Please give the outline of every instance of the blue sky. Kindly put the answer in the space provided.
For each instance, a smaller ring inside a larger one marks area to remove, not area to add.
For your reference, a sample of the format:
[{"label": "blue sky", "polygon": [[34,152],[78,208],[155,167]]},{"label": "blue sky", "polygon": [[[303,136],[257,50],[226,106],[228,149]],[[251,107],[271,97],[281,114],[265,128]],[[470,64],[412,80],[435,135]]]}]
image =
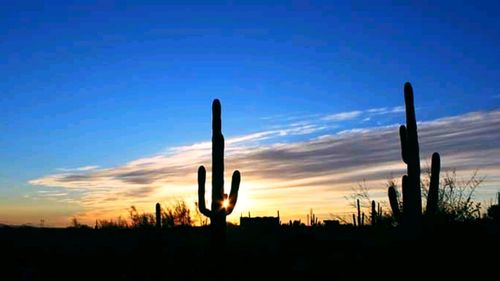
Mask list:
[{"label": "blue sky", "polygon": [[[116,167],[134,160],[167,152],[173,148],[202,142],[210,139],[210,104],[213,98],[220,98],[223,106],[224,134],[229,138],[290,126],[292,122],[324,118],[333,114],[385,108],[394,109],[403,104],[402,89],[404,81],[411,81],[415,88],[418,119],[425,121],[472,112],[496,110],[500,104],[500,93],[494,85],[500,74],[500,58],[498,54],[500,21],[496,14],[500,7],[497,1],[410,1],[406,3],[387,1],[265,1],[219,2],[197,1],[145,1],[140,4],[126,1],[76,2],[69,4],[65,1],[5,1],[0,8],[0,113],[0,204],[22,206],[58,206],[66,215],[82,206],[74,203],[48,203],[44,200],[30,201],[31,195],[41,188],[28,182],[66,169],[85,166]],[[336,124],[307,134],[286,134],[279,142],[295,143],[353,128],[370,128],[403,123],[402,113],[338,119]],[[271,146],[277,140],[266,138],[258,141]],[[70,194],[74,200],[80,194]]]}]

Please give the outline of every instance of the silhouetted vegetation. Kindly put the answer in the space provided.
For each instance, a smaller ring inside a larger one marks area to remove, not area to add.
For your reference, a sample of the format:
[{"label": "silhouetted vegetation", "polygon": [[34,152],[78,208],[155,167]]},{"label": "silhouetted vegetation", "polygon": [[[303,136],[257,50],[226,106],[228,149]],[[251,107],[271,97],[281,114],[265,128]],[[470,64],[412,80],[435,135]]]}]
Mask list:
[{"label": "silhouetted vegetation", "polygon": [[176,203],[162,212],[162,223],[166,228],[170,228],[174,227],[179,226],[185,227],[193,225],[193,221],[190,214],[190,210],[184,201],[177,201]]},{"label": "silhouetted vegetation", "polygon": [[114,220],[112,219],[106,219],[96,220],[95,229],[124,229],[129,228],[129,224],[126,220],[121,217],[119,217]]},{"label": "silhouetted vegetation", "polygon": [[139,213],[136,208],[135,206],[131,206],[129,210],[130,224],[131,228],[151,228],[155,226],[155,217],[150,213]]},{"label": "silhouetted vegetation", "polygon": [[[320,221],[311,208],[305,224],[297,219],[281,225],[279,213],[277,217],[240,217],[241,227],[226,222],[226,216],[232,213],[237,201],[240,179],[238,170],[233,173],[230,195],[224,193],[224,140],[221,127],[221,104],[215,99],[212,106],[212,196],[211,209],[206,208],[205,197],[206,170],[202,165],[198,170],[198,201],[193,214],[183,200],[170,205],[151,202],[151,212],[140,212],[134,205],[128,209],[129,219],[96,220],[94,230],[73,217],[68,229],[21,227],[0,227],[0,248],[6,260],[0,273],[1,280],[181,280],[204,279],[208,273],[210,280],[232,279],[245,280],[265,279],[306,280],[318,279],[341,280],[353,277],[353,271],[358,278],[373,277],[376,273],[389,271],[394,276],[428,278],[428,271],[435,277],[445,276],[450,279],[473,271],[475,279],[488,268],[495,270],[497,259],[480,259],[500,250],[500,192],[496,203],[489,207],[486,216],[481,217],[481,204],[474,201],[474,193],[484,180],[476,172],[465,181],[458,178],[454,170],[441,174],[440,154],[432,154],[431,166],[422,180],[419,147],[412,86],[407,82],[404,87],[406,110],[406,126],[400,126],[402,157],[408,172],[402,178],[402,199],[395,181],[391,180],[387,183],[389,203],[393,214],[383,211],[384,202],[372,201],[364,182],[347,198],[356,209],[349,219]],[[465,260],[466,269],[458,272],[443,265],[448,261],[457,261]],[[417,268],[423,259],[427,264],[422,272]],[[210,219],[211,225],[206,228],[207,222],[203,215]],[[426,202],[426,211],[422,212],[422,201]],[[193,227],[196,220],[200,227]]]},{"label": "silhouetted vegetation", "polygon": [[[125,229],[129,228],[134,229],[166,229],[180,226],[183,227],[193,226],[193,221],[190,214],[190,210],[184,201],[178,201],[165,209],[158,203],[155,206],[155,213],[139,212],[135,206],[131,206],[128,210],[129,214],[129,220],[124,219],[121,217],[114,219],[109,219],[96,220],[95,229]],[[73,218],[71,223],[73,227],[80,226],[76,218]]]},{"label": "silhouetted vegetation", "polygon": [[[481,203],[474,200],[474,196],[476,191],[480,186],[484,179],[483,177],[479,176],[477,171],[474,171],[472,175],[465,179],[459,178],[455,170],[444,173],[439,180],[440,186],[437,198],[437,211],[432,213],[433,218],[445,221],[471,221],[481,218]],[[399,200],[399,194],[397,186],[393,180],[388,182],[389,198],[392,210],[392,204],[396,204],[400,207],[396,209],[396,213],[401,207]],[[429,206],[428,200],[429,190],[432,176],[429,171],[426,177],[423,178],[421,183],[422,197]],[[396,219],[399,214],[393,214]]]},{"label": "silhouetted vegetation", "polygon": [[91,227],[85,224],[80,223],[76,217],[74,217],[71,219],[70,228],[89,228]]}]

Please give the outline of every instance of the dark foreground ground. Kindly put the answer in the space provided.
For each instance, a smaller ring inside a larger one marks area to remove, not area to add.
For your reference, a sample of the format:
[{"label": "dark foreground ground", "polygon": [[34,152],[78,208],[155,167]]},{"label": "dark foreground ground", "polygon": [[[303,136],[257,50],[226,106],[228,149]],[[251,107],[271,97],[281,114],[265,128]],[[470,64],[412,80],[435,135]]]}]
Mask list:
[{"label": "dark foreground ground", "polygon": [[281,227],[276,229],[254,229],[228,228],[228,246],[226,251],[218,255],[209,248],[209,230],[205,228],[179,228],[166,231],[142,230],[138,229],[124,230],[8,228],[0,228],[0,280],[224,280],[342,280],[371,278],[375,280],[395,279],[406,280],[464,279],[481,280],[497,280],[500,264],[500,238],[496,224],[482,223],[427,228],[418,239],[404,240],[400,229],[390,228],[356,228],[345,226],[334,228]]}]

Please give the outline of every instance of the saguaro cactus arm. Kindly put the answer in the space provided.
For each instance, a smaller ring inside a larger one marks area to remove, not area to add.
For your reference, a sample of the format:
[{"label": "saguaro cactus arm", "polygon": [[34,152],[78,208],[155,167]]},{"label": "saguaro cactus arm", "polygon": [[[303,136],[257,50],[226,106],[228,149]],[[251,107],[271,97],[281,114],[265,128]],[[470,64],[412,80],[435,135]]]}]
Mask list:
[{"label": "saguaro cactus arm", "polygon": [[231,214],[234,209],[235,206],[237,201],[238,194],[241,178],[240,172],[237,169],[233,174],[232,178],[230,195],[229,196],[229,203],[226,209],[226,215],[227,215]]},{"label": "saguaro cactus arm", "polygon": [[400,213],[399,204],[397,196],[397,193],[393,185],[388,188],[388,194],[389,200],[393,215],[397,221],[398,219],[399,221]]},{"label": "saguaro cactus arm", "polygon": [[198,205],[200,212],[201,213],[206,216],[210,218],[211,216],[211,212],[210,210],[206,208],[205,197],[205,192],[206,172],[204,166],[200,166],[198,170]]},{"label": "saguaro cactus arm", "polygon": [[408,192],[409,194],[408,177],[407,175],[403,175],[402,178],[402,183],[401,181],[402,189],[402,196],[403,200],[402,207],[403,207],[402,212],[406,212],[407,205],[405,205],[404,201],[405,199],[403,198],[407,198],[409,197]]},{"label": "saguaro cactus arm", "polygon": [[426,212],[429,215],[435,214],[438,210],[439,192],[439,185],[440,163],[440,157],[439,153],[435,152],[432,156],[431,169],[431,176],[429,189],[427,201]]}]

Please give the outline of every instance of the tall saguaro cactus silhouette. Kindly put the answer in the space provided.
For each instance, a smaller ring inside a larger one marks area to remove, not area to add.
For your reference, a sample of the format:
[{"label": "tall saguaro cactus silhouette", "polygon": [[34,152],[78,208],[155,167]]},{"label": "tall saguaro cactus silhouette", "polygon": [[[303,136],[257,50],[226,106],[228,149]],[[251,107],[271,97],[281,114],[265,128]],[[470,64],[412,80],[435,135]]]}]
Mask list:
[{"label": "tall saguaro cactus silhouette", "polygon": [[[401,145],[401,153],[403,161],[407,164],[407,174],[402,177],[403,208],[402,217],[405,223],[412,225],[417,225],[420,219],[422,212],[421,188],[420,177],[421,173],[417,125],[414,104],[413,88],[408,81],[404,86],[404,92],[406,111],[406,125],[401,125],[399,129]],[[439,184],[440,162],[440,154],[435,152],[432,156],[431,177],[427,202],[426,212],[430,215],[435,214],[438,210]],[[396,220],[400,217],[399,203],[397,198],[397,194],[393,186],[390,186],[388,192],[391,207]]]},{"label": "tall saguaro cactus silhouette", "polygon": [[403,210],[405,219],[409,222],[417,222],[422,211],[421,204],[420,175],[420,165],[419,148],[416,117],[415,115],[413,91],[411,84],[407,82],[404,86],[404,94],[406,109],[406,125],[400,125],[400,136],[402,156],[403,161],[407,164],[407,177],[403,179]]},{"label": "tall saguaro cactus silhouette", "polygon": [[[212,195],[211,210],[206,208],[205,197],[205,191],[206,171],[203,165],[198,168],[198,206],[201,213],[210,218],[211,222],[212,236],[212,242],[215,245],[224,245],[226,232],[226,216],[232,212],[236,203],[237,199],[240,182],[240,172],[237,170],[233,173],[230,193],[228,199],[228,195],[224,193],[224,139],[221,128],[221,105],[219,99],[214,99],[212,106]],[[225,205],[224,200],[228,200]]]}]

